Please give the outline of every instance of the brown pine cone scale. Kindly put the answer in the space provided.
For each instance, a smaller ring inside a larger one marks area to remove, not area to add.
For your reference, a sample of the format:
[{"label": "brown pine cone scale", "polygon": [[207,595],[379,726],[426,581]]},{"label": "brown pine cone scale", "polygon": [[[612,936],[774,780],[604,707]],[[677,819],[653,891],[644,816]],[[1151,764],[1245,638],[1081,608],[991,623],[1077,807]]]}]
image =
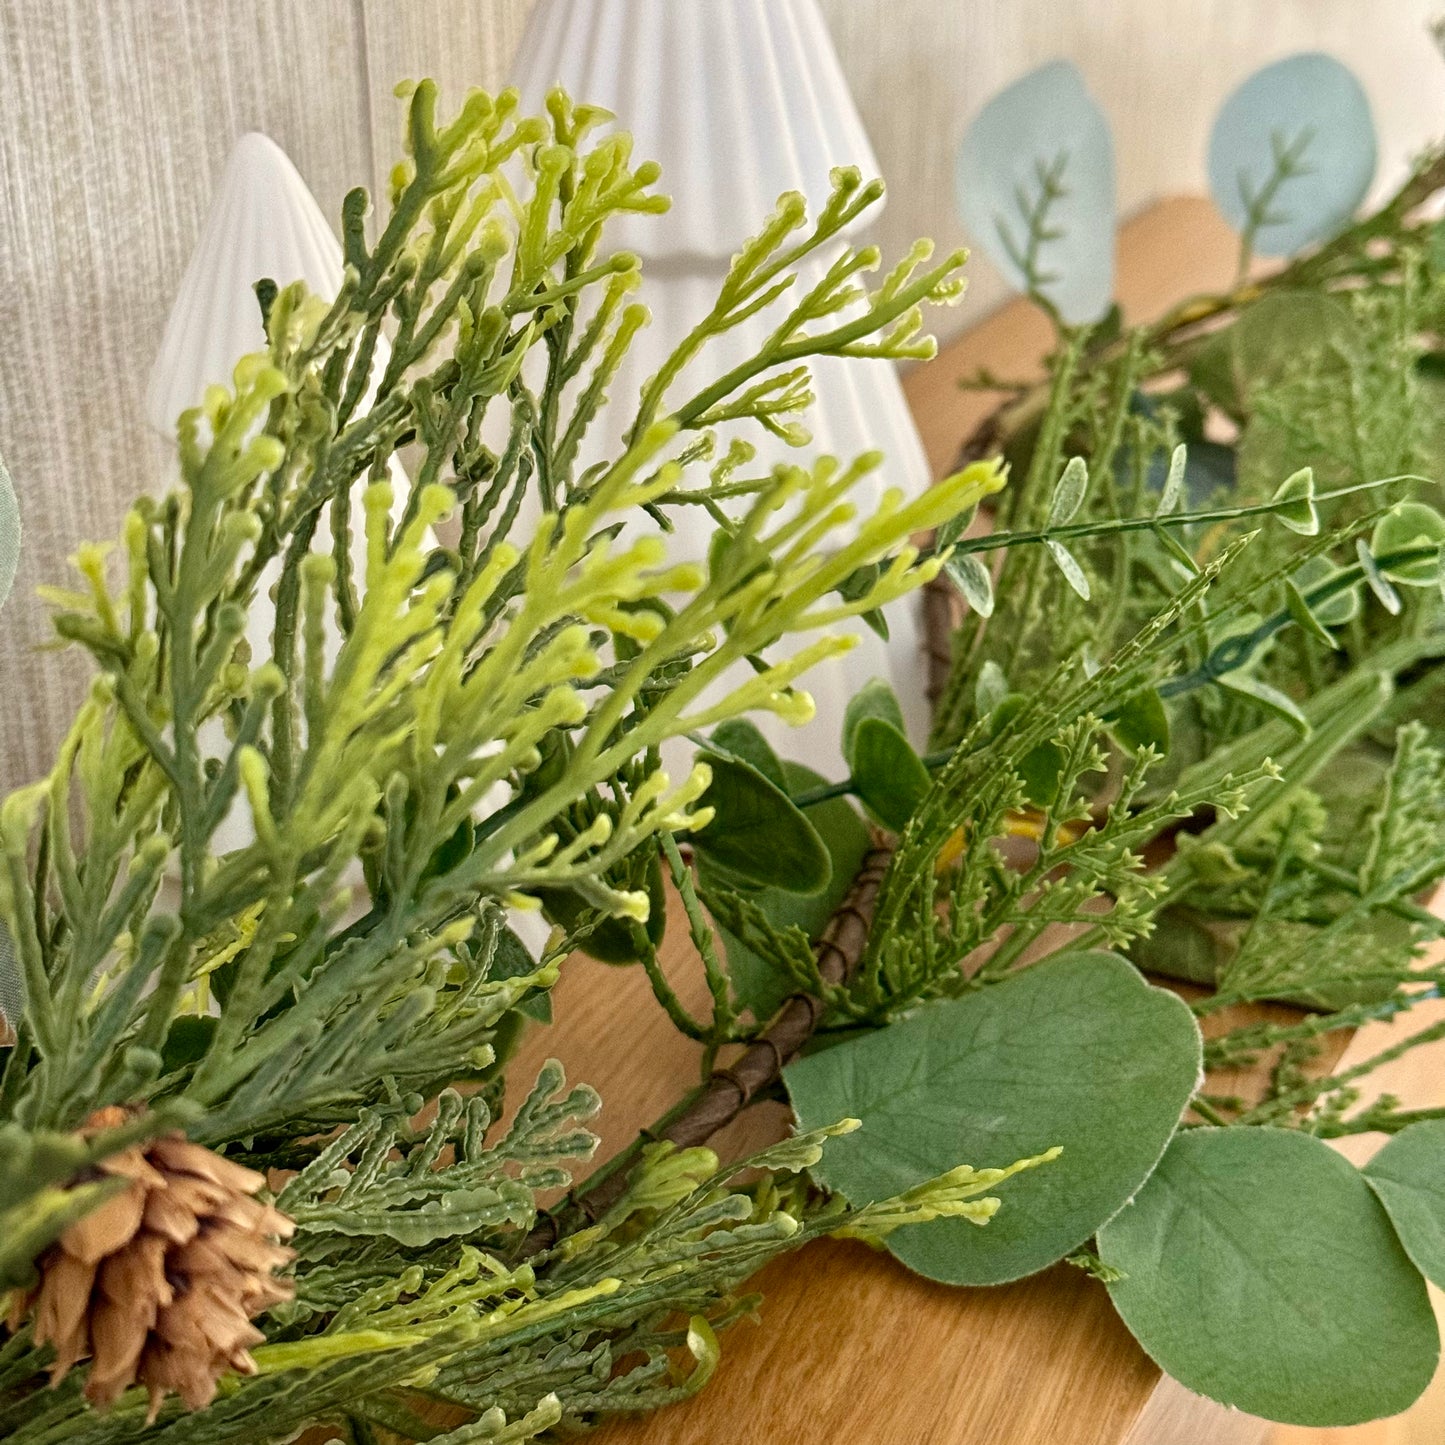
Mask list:
[{"label": "brown pine cone scale", "polygon": [[[80,1360],[91,1360],[84,1393],[94,1406],[105,1410],[135,1383],[148,1389],[153,1421],[167,1393],[175,1392],[194,1410],[209,1404],[223,1373],[254,1373],[250,1348],[265,1338],[252,1319],[292,1295],[293,1283],[273,1274],[295,1256],[280,1241],[290,1237],[295,1225],[285,1215],[255,1197],[265,1184],[264,1177],[174,1133],[120,1152],[97,1165],[101,1173],[126,1180],[126,1186],[64,1232],[38,1262],[38,1284],[13,1300],[8,1324],[13,1331],[33,1312],[35,1342],[55,1347],[51,1384],[58,1383]],[[124,1120],[123,1110],[102,1110],[87,1122],[86,1134],[113,1127]]]}]

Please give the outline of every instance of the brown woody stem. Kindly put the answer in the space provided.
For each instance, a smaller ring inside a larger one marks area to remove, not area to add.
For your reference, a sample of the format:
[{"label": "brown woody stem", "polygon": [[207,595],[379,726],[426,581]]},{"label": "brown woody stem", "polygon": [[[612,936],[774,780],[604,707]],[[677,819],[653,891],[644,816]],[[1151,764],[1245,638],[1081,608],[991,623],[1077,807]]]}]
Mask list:
[{"label": "brown woody stem", "polygon": [[[668,1142],[680,1149],[701,1145],[739,1116],[756,1099],[778,1081],[786,1064],[796,1057],[816,1029],[826,1008],[823,1001],[811,993],[799,992],[787,997],[764,1031],[729,1065],[714,1069],[708,1080],[621,1153],[577,1187],[564,1205],[539,1219],[522,1249],[528,1257],[550,1247],[565,1233],[570,1214],[580,1214],[589,1224],[602,1217],[626,1191],[633,1161],[647,1142]],[[879,840],[866,854],[848,892],[813,946],[820,976],[830,985],[844,984],[856,971],[869,935],[876,899],[893,852],[891,846]]]}]

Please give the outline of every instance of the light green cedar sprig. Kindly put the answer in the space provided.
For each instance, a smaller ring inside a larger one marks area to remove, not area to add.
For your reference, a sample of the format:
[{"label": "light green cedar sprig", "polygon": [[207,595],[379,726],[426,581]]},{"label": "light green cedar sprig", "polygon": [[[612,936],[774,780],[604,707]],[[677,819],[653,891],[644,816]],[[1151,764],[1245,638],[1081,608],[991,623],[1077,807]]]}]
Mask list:
[{"label": "light green cedar sprig", "polygon": [[[736,441],[714,466],[713,424],[748,420],[797,442],[811,357],[923,355],[919,306],[957,299],[959,255],[929,268],[919,249],[870,290],[877,251],[842,247],[821,280],[802,287],[800,268],[880,193],[843,169],[815,223],[792,196],[735,260],[722,300],[642,396],[636,421],[609,462],[579,471],[580,448],[645,312],[634,301],[637,260],[600,250],[609,217],[662,207],[625,136],[589,139],[602,114],[553,95],[546,120],[517,119],[515,96],[470,96],[455,121],[438,125],[431,84],[410,94],[407,160],[394,175],[391,214],[371,244],[362,192],[346,199],[342,291],[328,303],[295,284],[258,284],[268,343],[179,423],[180,491],[132,509],[115,552],[81,548],[79,590],[50,593],[61,637],[89,653],[98,675],[50,774],[0,805],[0,917],[15,939],[27,1003],[0,1077],[0,1147],[18,1168],[6,1215],[5,1276],[14,1282],[92,1195],[56,1196],[75,1167],[173,1126],[255,1164],[302,1169],[285,1200],[301,1219],[298,1299],[269,1325],[254,1381],[229,1381],[204,1415],[162,1419],[174,1440],[239,1441],[344,1416],[408,1430],[408,1391],[438,1391],[476,1417],[455,1439],[508,1439],[666,1401],[701,1385],[716,1356],[711,1331],[743,1309],[735,1288],[766,1258],[850,1219],[839,1203],[803,1193],[795,1215],[707,1170],[705,1179],[660,1160],[633,1183],[645,1193],[590,1241],[565,1236],[554,1258],[515,1262],[539,1189],[563,1183],[566,1161],[591,1145],[567,1120],[594,1102],[547,1073],[505,1137],[485,1137],[518,1009],[549,989],[573,936],[558,931],[540,962],[519,965],[502,910],[563,889],[583,902],[579,933],[607,916],[643,921],[651,904],[631,865],[673,834],[706,825],[706,766],[673,783],[659,766],[660,744],[758,708],[801,723],[812,711],[798,677],[848,644],[819,630],[886,605],[935,575],[947,553],[921,559],[909,539],[970,509],[1000,478],[965,472],[911,503],[893,492],[861,517],[851,496],[880,458],[811,461],[744,478],[750,448]],[[23,1331],[3,1346],[0,1427],[23,1439],[126,1440],[142,1429],[143,1406],[129,1398],[105,1421],[87,1412],[74,1377],[34,1410],[29,1387],[44,1362]],[[708,342],[798,287],[761,352],[694,396],[676,401],[668,383]],[[674,557],[663,539],[670,507],[703,504],[719,523],[708,558]],[[893,1209],[892,1222],[961,1210],[968,1182],[958,1177]],[[115,1102],[138,1110],[128,1130],[57,1150],[92,1110]],[[405,1120],[455,1080],[484,1086],[471,1105],[445,1094],[431,1131],[416,1135]],[[253,650],[245,624],[267,593],[275,604],[269,638]],[[222,852],[220,828],[233,817],[250,823],[251,841]],[[797,1142],[759,1168],[801,1168]],[[679,1349],[698,1361],[686,1380],[672,1377]],[[776,661],[773,645],[802,634],[800,649]],[[414,482],[393,465],[406,443]],[[721,683],[745,659],[752,677]]]}]

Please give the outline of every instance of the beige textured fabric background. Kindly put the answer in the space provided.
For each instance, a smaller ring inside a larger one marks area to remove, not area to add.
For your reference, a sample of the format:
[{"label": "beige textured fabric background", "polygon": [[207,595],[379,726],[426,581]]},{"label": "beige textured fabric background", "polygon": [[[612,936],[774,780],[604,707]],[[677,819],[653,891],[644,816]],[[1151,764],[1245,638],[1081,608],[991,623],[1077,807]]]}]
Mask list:
[{"label": "beige textured fabric background", "polygon": [[[329,215],[356,181],[381,182],[395,153],[399,111],[390,93],[397,79],[433,74],[453,100],[468,86],[501,83],[531,0],[3,0],[0,26],[0,449],[16,481],[26,532],[20,576],[0,623],[0,787],[41,774],[85,684],[86,668],[74,654],[36,650],[48,635],[35,584],[63,580],[64,559],[81,539],[112,536],[128,500],[156,474],[161,448],[142,420],[142,394],[170,302],[232,140],[248,129],[265,130],[289,152]],[[971,113],[993,92],[1035,64],[1062,54],[1074,58],[1111,117],[1118,137],[1121,204],[1128,210],[1159,194],[1200,186],[1207,124],[1223,94],[1255,66],[1299,47],[1324,48],[1350,60],[1374,97],[1387,173],[1445,122],[1445,69],[1422,29],[1443,0],[938,0],[822,0],[892,194],[879,237],[892,250],[925,233],[948,245],[960,239],[951,197],[951,149]],[[954,327],[974,321],[1001,295],[996,278],[980,263],[967,306],[947,318]]]}]

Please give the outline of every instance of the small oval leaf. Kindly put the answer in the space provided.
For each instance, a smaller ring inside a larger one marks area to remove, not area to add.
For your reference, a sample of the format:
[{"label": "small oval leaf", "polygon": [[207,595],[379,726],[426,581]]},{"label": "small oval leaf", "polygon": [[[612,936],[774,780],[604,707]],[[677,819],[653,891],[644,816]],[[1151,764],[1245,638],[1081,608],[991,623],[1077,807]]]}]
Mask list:
[{"label": "small oval leaf", "polygon": [[858,797],[878,821],[894,832],[901,832],[931,785],[929,773],[903,733],[889,722],[877,715],[860,720],[854,735],[851,759],[854,787]]},{"label": "small oval leaf", "polygon": [[1083,457],[1075,455],[1069,459],[1055,488],[1051,501],[1047,524],[1050,528],[1066,524],[1076,515],[1086,495],[1089,481],[1087,465]]},{"label": "small oval leaf", "polygon": [[1056,564],[1071,588],[1083,600],[1088,601],[1090,597],[1090,588],[1088,580],[1076,559],[1064,545],[1052,539],[1045,539],[1045,543]]},{"label": "small oval leaf", "polygon": [[982,561],[971,552],[952,556],[945,565],[945,571],[958,588],[964,599],[973,611],[985,618],[991,616],[994,608],[994,597],[991,575]]},{"label": "small oval leaf", "polygon": [[1362,1173],[1389,1215],[1404,1248],[1418,1269],[1438,1287],[1445,1288],[1445,1120],[1430,1120],[1411,1125],[1392,1138],[1362,1169]]},{"label": "small oval leaf", "polygon": [[1104,718],[1105,724],[1111,736],[1122,746],[1134,753],[1146,747],[1152,748],[1160,757],[1167,755],[1170,744],[1170,729],[1168,713],[1157,688],[1146,688],[1134,694]]},{"label": "small oval leaf", "polygon": [[1317,52],[1293,55],[1257,70],[1228,97],[1217,116],[1209,141],[1208,170],[1211,192],[1220,212],[1238,232],[1252,231],[1253,250],[1264,255],[1287,256],[1332,236],[1350,219],[1364,198],[1374,177],[1377,155],[1376,132],[1367,95],[1351,71],[1334,58]]}]

